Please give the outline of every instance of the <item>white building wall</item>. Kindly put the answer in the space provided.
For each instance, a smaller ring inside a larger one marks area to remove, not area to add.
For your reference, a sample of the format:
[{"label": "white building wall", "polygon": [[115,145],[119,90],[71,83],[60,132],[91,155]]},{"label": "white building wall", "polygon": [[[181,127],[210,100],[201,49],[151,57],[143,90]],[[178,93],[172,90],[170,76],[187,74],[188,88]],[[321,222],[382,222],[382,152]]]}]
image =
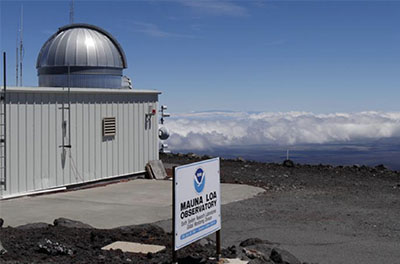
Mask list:
[{"label": "white building wall", "polygon": [[[71,119],[68,123],[68,110],[64,110],[64,118],[71,127],[71,148],[66,148],[65,159],[63,155],[62,141],[63,137],[62,120],[62,103],[68,107],[68,92],[59,88],[15,88],[8,89],[7,101],[7,190],[0,193],[3,198],[15,195],[113,177],[143,172],[148,161],[158,159],[158,119],[157,114],[150,117],[150,122],[146,124],[146,115],[149,111],[149,105],[158,110],[158,92],[154,91],[91,89],[71,89],[70,98],[71,106],[70,113]],[[102,131],[102,121],[104,117],[116,117],[116,135],[112,138],[103,138]],[[68,127],[64,138],[65,144],[69,144]]]}]

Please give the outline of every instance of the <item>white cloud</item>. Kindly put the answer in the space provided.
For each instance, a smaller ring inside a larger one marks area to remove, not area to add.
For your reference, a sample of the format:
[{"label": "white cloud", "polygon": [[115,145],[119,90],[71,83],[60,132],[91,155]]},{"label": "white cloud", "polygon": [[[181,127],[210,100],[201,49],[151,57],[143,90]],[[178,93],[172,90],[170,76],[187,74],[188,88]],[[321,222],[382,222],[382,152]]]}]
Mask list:
[{"label": "white cloud", "polygon": [[237,4],[230,1],[222,0],[176,0],[183,5],[202,12],[213,15],[218,15],[239,16],[247,16],[248,14],[247,9]]},{"label": "white cloud", "polygon": [[350,113],[316,114],[305,112],[272,113],[268,112],[255,113],[237,112],[201,112],[197,113],[177,114],[167,120],[166,125],[172,134],[168,142],[171,149],[190,150],[202,150],[234,145],[271,144],[282,145],[289,145],[311,143],[350,142],[354,140],[400,137],[400,112],[370,112]]},{"label": "white cloud", "polygon": [[137,22],[133,22],[134,26],[132,30],[138,32],[140,32],[152,37],[164,38],[169,37],[190,38],[194,38],[194,36],[181,34],[169,32],[161,29],[156,25],[151,23]]}]

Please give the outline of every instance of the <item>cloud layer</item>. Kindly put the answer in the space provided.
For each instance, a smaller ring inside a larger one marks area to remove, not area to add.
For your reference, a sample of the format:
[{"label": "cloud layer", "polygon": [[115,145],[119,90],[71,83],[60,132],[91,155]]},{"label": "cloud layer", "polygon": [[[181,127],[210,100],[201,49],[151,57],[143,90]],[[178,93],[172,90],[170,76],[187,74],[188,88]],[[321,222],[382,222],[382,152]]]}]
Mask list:
[{"label": "cloud layer", "polygon": [[400,112],[369,112],[351,113],[317,114],[302,112],[273,113],[267,112],[255,113],[237,112],[199,112],[201,113],[175,114],[167,120],[166,125],[172,134],[168,142],[172,150],[204,150],[227,146],[238,145],[268,144],[279,145],[289,145],[313,143],[348,142],[363,139],[374,139],[396,137],[400,137]]}]

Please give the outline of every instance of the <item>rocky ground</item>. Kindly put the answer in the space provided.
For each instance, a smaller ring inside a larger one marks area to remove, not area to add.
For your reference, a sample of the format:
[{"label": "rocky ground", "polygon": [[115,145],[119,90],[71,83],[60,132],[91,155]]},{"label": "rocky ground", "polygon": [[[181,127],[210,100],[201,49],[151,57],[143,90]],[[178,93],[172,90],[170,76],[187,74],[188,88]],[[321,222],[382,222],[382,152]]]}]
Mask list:
[{"label": "rocky ground", "polygon": [[[248,184],[264,188],[267,192],[254,198],[223,206],[223,257],[237,257],[251,261],[250,263],[301,263],[298,258],[304,261],[324,263],[396,263],[398,252],[394,250],[400,238],[400,172],[387,170],[383,165],[372,168],[358,165],[344,167],[340,166],[319,165],[315,166],[295,164],[289,161],[282,164],[263,163],[248,161],[239,158],[235,160],[221,160],[221,182]],[[85,224],[65,219],[58,219],[51,225],[38,223],[15,228],[7,227],[0,228],[0,239],[7,252],[0,254],[0,263],[171,263],[171,242],[168,228],[170,224],[147,225],[123,227],[107,230],[95,229]],[[179,263],[218,263],[207,257],[215,254],[215,243],[211,240],[206,239],[187,247],[179,252]],[[153,254],[139,254],[125,253],[119,250],[105,251],[100,249],[106,245],[118,240],[162,245],[166,246],[166,250]],[[193,154],[168,154],[160,157],[169,167],[210,158]],[[364,258],[369,251],[376,251]],[[168,169],[170,176],[172,171]]]},{"label": "rocky ground", "polygon": [[[239,158],[235,160],[221,160],[221,182],[242,183],[263,187],[267,192],[254,198],[222,206],[223,245],[237,244],[245,237],[257,237],[276,242],[303,261],[333,264],[342,263],[397,263],[400,258],[399,242],[400,238],[400,172],[389,170],[382,165],[371,167],[357,165],[347,166],[311,165],[295,164],[289,161],[278,164],[254,162]],[[207,156],[199,156],[195,154],[171,154],[162,156],[165,164],[181,164],[211,158]]]},{"label": "rocky ground", "polygon": [[[379,186],[378,191],[388,192],[397,194],[400,189],[400,172],[388,170],[384,165],[379,165],[375,167],[369,167],[357,165],[349,166],[313,165],[309,165],[295,164],[291,161],[287,161],[280,164],[276,163],[267,163],[248,161],[241,158],[233,160],[221,160],[221,182],[246,184],[261,187],[268,191],[281,191],[306,189],[311,190],[326,190],[331,191],[334,189],[352,193],[367,192],[371,192],[371,186]],[[189,154],[164,154],[160,156],[164,163],[175,164],[185,164],[211,158],[209,155],[201,156],[191,153]]]},{"label": "rocky ground", "polygon": [[[53,226],[42,222],[15,227],[0,228],[0,235],[4,248],[0,255],[1,263],[13,264],[20,263],[171,263],[171,234],[166,232],[161,228],[155,225],[149,224],[133,226],[127,226],[108,230],[96,229],[81,222],[63,218],[55,219]],[[247,259],[252,263],[279,263],[302,264],[293,255],[270,242],[255,238],[243,240],[238,247],[234,245],[222,250],[222,257]],[[194,264],[199,263],[222,263],[215,260],[216,244],[210,239],[206,238],[190,245],[179,251],[178,263]],[[116,241],[127,241],[158,245],[163,245],[167,248],[157,253],[139,254],[127,253],[120,250],[102,250],[101,248]]]}]

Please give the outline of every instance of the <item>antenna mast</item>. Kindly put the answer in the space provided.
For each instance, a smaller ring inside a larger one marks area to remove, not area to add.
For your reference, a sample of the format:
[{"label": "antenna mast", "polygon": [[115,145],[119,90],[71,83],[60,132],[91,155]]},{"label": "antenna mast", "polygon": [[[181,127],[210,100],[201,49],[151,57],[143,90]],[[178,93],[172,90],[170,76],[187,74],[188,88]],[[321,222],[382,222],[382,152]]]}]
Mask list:
[{"label": "antenna mast", "polygon": [[70,8],[69,19],[70,24],[73,24],[74,22],[74,0],[71,0],[70,4]]},{"label": "antenna mast", "polygon": [[20,86],[24,85],[23,84],[23,77],[22,79],[23,73],[23,5],[21,5],[21,9],[20,26],[20,32],[19,30],[20,35],[20,39],[19,56],[19,64],[20,68],[19,71],[20,77],[19,82],[20,80]]},{"label": "antenna mast", "polygon": [[19,29],[17,30],[16,39],[16,84],[14,85],[19,86],[19,81],[18,77],[19,71],[19,56],[18,52],[19,52],[18,46],[19,34]]}]

